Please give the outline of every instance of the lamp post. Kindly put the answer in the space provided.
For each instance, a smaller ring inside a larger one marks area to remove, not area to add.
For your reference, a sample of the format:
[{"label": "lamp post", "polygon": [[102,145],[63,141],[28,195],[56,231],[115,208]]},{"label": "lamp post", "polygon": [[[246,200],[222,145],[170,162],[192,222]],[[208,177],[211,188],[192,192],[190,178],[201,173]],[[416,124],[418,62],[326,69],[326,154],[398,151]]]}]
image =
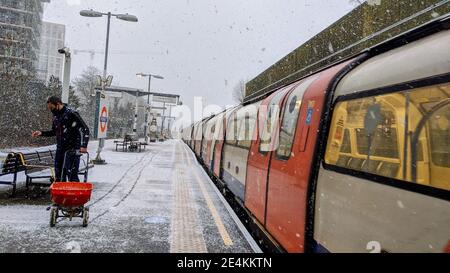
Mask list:
[{"label": "lamp post", "polygon": [[[138,22],[138,18],[136,16],[127,14],[114,14],[110,12],[104,13],[96,11],[92,10],[84,10],[80,11],[80,15],[86,17],[100,17],[107,16],[107,29],[106,42],[105,57],[103,75],[103,80],[106,80],[107,75],[108,57],[109,47],[110,27],[111,17],[113,16],[121,20],[132,22]],[[105,164],[105,161],[101,158],[100,154],[104,145],[104,138],[100,138],[96,157],[93,161],[94,164]],[[96,102],[97,108],[101,107],[100,106],[100,92],[96,92]],[[105,93],[105,84],[102,84],[102,92]],[[96,121],[100,118],[97,116]],[[98,114],[98,109],[96,111]],[[96,125],[97,126],[98,121]]]},{"label": "lamp post", "polygon": [[148,131],[149,125],[148,127],[149,120],[150,106],[151,108],[150,101],[150,93],[151,79],[152,77],[158,79],[163,79],[165,78],[159,75],[148,74],[140,73],[135,74],[139,77],[148,77],[149,79],[148,88],[147,105],[148,109],[146,109],[145,120],[145,125],[144,129],[145,133],[145,142],[148,143]]},{"label": "lamp post", "polygon": [[60,54],[64,54],[65,57],[64,64],[63,80],[62,95],[61,100],[62,98],[62,102],[68,104],[69,102],[69,96],[70,90],[69,92],[70,86],[69,88],[70,83],[70,79],[71,61],[71,52],[69,48],[67,47],[65,47],[57,50]]}]

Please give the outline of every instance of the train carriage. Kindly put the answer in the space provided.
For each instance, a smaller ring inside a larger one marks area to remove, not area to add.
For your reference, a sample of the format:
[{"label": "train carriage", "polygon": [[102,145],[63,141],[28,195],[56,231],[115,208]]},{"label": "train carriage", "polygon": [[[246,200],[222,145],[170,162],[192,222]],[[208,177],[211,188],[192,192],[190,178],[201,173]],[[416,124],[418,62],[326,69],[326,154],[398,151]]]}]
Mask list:
[{"label": "train carriage", "polygon": [[195,154],[196,147],[198,146],[199,141],[201,141],[201,131],[200,133],[201,124],[203,120],[202,120],[200,121],[199,121],[194,125],[192,134],[191,145],[191,150],[192,148]]},{"label": "train carriage", "polygon": [[232,107],[219,114],[215,128],[215,131],[211,145],[212,149],[211,173],[219,180],[223,178],[223,166],[224,162],[223,155],[223,149],[225,141],[227,128],[228,126],[228,121],[230,116],[234,111],[238,107]]},{"label": "train carriage", "polygon": [[[450,17],[443,17],[361,53],[273,91],[262,99],[256,99],[217,115],[207,122],[206,135],[213,139],[204,143],[202,156],[211,174],[226,193],[231,192],[229,200],[265,250],[296,252],[440,252],[450,249]],[[198,156],[201,151],[190,144]],[[193,127],[197,133],[200,122]],[[249,112],[251,107],[257,111]]]},{"label": "train carriage", "polygon": [[375,242],[383,252],[409,252],[414,251],[427,252],[442,251],[450,239],[450,205],[448,195],[450,187],[450,32],[446,30],[369,59],[347,74],[340,82],[335,91],[332,122],[328,137],[324,163],[320,168],[316,196],[314,238],[320,247],[332,252],[360,252],[366,250],[369,242]]},{"label": "train carriage", "polygon": [[204,158],[203,160],[204,154],[208,153],[207,152],[207,148],[208,140],[210,137],[211,124],[209,121],[215,116],[211,116],[203,120],[201,131],[202,129],[201,139],[199,147],[197,151],[196,150],[197,155],[202,162],[204,163]]},{"label": "train carriage", "polygon": [[254,131],[256,123],[258,109],[261,102],[257,102],[252,104],[236,108],[229,116],[226,131],[226,136],[224,146],[222,151],[223,157],[222,179],[234,194],[243,201],[244,197],[247,169],[247,161],[252,139],[254,136]]},{"label": "train carriage", "polygon": [[211,164],[210,160],[211,148],[212,141],[215,128],[215,124],[218,117],[217,115],[216,115],[206,122],[206,127],[202,144],[202,151],[201,155],[202,161],[206,166],[209,170]]}]

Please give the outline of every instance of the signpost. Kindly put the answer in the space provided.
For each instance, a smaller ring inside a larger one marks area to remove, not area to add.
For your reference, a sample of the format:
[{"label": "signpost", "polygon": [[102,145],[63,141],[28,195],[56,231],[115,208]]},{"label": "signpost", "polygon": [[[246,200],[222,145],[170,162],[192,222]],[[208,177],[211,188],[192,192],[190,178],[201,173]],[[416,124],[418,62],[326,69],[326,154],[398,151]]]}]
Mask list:
[{"label": "signpost", "polygon": [[102,138],[107,138],[107,131],[109,116],[108,105],[108,101],[106,100],[106,96],[102,95],[101,96],[100,101],[99,114],[98,112],[99,118],[99,120],[97,128],[97,138],[101,139]]},{"label": "signpost", "polygon": [[158,102],[162,103],[169,104],[177,105],[179,100],[179,95],[170,94],[158,93],[151,92],[150,94],[152,95],[152,101],[154,102]]},{"label": "signpost", "polygon": [[[163,108],[162,106],[163,111],[161,129],[160,134],[163,135],[165,126],[166,118],[165,114],[166,106],[169,106],[171,110],[171,106],[175,106],[179,104],[179,100],[180,96],[178,95],[173,94],[161,93],[149,92],[152,96],[152,101],[155,102],[163,103]],[[170,132],[170,122],[169,120],[168,129]],[[152,110],[156,108],[152,106]],[[169,116],[171,115],[170,113]]]},{"label": "signpost", "polygon": [[99,139],[99,145],[97,150],[97,154],[96,158],[91,161],[95,164],[101,165],[106,164],[106,161],[101,158],[101,152],[104,146],[105,138],[107,138],[107,126],[109,113],[108,106],[109,108],[108,102],[106,98],[105,89],[111,85],[113,78],[112,76],[105,77],[97,76],[96,99],[97,110],[95,114],[95,126],[94,137]]}]

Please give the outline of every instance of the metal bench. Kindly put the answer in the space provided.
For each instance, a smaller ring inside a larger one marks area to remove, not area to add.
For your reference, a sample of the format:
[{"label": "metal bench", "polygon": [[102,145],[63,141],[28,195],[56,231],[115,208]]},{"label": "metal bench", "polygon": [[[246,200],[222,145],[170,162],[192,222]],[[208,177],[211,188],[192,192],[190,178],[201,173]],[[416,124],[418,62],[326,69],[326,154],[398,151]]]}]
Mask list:
[{"label": "metal bench", "polygon": [[4,161],[2,166],[1,167],[0,177],[3,176],[12,175],[12,179],[6,180],[0,180],[0,184],[5,185],[12,185],[12,192],[11,196],[14,196],[16,191],[17,175],[20,172],[25,171],[25,167],[23,164],[23,162],[19,153],[9,153]]},{"label": "metal bench", "polygon": [[33,185],[44,186],[49,186],[53,183],[55,175],[53,167],[54,169],[55,150],[50,150],[42,152],[37,151],[32,153],[21,154],[22,163],[25,167],[26,181],[26,185],[27,193],[29,193],[29,187]]},{"label": "metal bench", "polygon": [[122,146],[122,150],[124,153],[127,149],[128,145],[129,142],[125,140],[121,141],[114,141],[114,142],[116,145],[116,151],[118,151],[118,147],[121,146]]},{"label": "metal bench", "polygon": [[[13,175],[9,180],[0,180],[0,184],[7,185],[12,185],[13,188],[11,196],[14,196],[17,188],[17,174],[25,171],[27,196],[29,195],[30,187],[34,185],[39,186],[49,187],[54,181],[55,176],[54,171],[54,162],[56,151],[54,150],[49,150],[47,151],[38,151],[30,153],[12,153],[8,154],[1,167],[0,176]],[[81,162],[84,162],[83,167],[79,169],[79,174],[84,174],[90,166],[89,165],[88,159],[81,158]]]},{"label": "metal bench", "polygon": [[131,141],[128,147],[128,149],[131,151],[136,151],[141,152],[142,150],[142,146],[144,149],[145,150],[147,143],[144,143],[136,141]]},{"label": "metal bench", "polygon": [[145,149],[148,144],[134,140],[133,140],[130,138],[125,137],[124,140],[117,141],[117,140],[113,142],[116,144],[116,151],[118,151],[118,147],[120,146],[122,147],[122,151],[125,152],[129,151],[132,152],[136,151],[141,152],[143,147],[144,151]]}]

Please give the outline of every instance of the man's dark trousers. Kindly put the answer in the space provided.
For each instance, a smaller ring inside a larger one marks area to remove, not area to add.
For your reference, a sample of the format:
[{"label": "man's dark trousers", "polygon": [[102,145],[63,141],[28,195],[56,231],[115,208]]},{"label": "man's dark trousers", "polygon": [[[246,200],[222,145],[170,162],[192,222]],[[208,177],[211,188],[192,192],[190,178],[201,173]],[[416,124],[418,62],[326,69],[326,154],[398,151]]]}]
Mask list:
[{"label": "man's dark trousers", "polygon": [[[80,182],[78,175],[79,170],[80,158],[74,151],[67,151],[61,149],[57,149],[55,159],[55,173],[56,181],[73,182]],[[64,162],[64,158],[66,154],[67,152],[67,156],[65,160],[65,166],[63,166]],[[62,171],[64,172],[62,177]]]}]

